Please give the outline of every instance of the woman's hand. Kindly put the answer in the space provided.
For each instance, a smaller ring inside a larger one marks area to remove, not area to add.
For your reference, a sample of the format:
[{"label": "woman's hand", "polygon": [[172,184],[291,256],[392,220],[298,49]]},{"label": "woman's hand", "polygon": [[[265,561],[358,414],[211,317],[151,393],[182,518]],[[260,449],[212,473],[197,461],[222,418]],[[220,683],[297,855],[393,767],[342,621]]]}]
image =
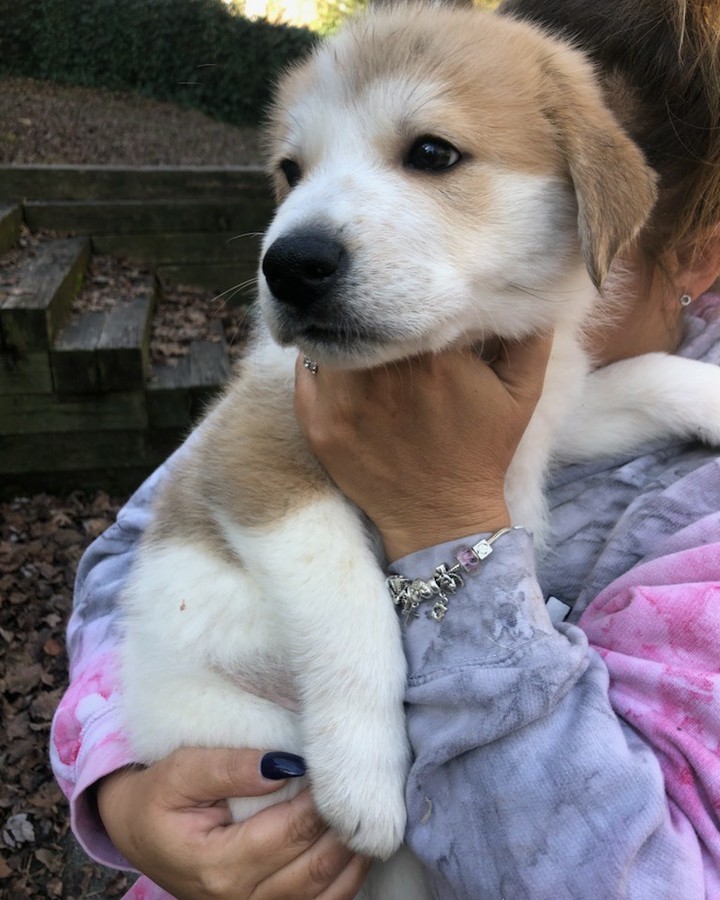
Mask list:
[{"label": "woman's hand", "polygon": [[367,370],[337,370],[321,366],[315,375],[304,368],[300,357],[296,372],[295,407],[300,426],[311,449],[344,494],[367,514],[381,532],[390,561],[421,548],[483,531],[493,531],[510,523],[503,490],[507,470],[540,396],[552,338],[546,334],[502,347],[500,357],[489,366],[470,348],[451,349],[438,354],[426,354],[388,366]]},{"label": "woman's hand", "polygon": [[362,886],[369,862],[345,848],[317,815],[308,791],[260,812],[242,823],[231,823],[225,797],[258,796],[274,792],[286,782],[269,780],[261,776],[259,751],[184,748],[146,769],[123,769],[104,778],[98,785],[98,804],[101,818],[115,846],[139,870],[179,900],[302,900],[315,897],[324,900],[351,900]]}]

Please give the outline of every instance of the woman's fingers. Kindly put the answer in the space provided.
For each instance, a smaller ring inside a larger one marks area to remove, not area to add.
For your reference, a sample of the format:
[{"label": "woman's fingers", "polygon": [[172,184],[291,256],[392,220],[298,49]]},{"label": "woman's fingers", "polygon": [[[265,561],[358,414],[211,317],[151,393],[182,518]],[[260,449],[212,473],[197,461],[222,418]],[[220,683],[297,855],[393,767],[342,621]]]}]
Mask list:
[{"label": "woman's fingers", "polygon": [[252,864],[256,872],[265,878],[296,860],[328,832],[328,827],[320,817],[312,801],[309,791],[305,790],[291,800],[276,805],[255,815],[244,822],[225,829],[225,838],[228,844],[235,842],[243,848],[244,855]]},{"label": "woman's fingers", "polygon": [[322,893],[318,896],[317,900],[352,900],[359,892],[367,877],[372,861],[364,857],[354,856],[335,881]]},{"label": "woman's fingers", "polygon": [[[180,900],[220,900],[288,900],[321,896],[342,875],[342,883],[357,884],[358,865],[349,867],[353,854],[333,835],[319,815],[307,789],[288,801],[275,803],[241,823],[232,823],[224,799],[233,796],[258,796],[271,793],[288,782],[263,779],[259,766],[262,753],[252,750],[214,750],[187,747],[146,769],[134,768],[119,771],[103,779],[98,788],[98,808],[114,844],[141,871]],[[336,897],[346,897],[342,886]]]},{"label": "woman's fingers", "polygon": [[365,878],[370,862],[354,854],[340,842],[333,832],[326,830],[313,844],[307,847],[284,866],[278,869],[259,884],[251,900],[313,900],[320,897],[336,900],[352,900],[358,892]]}]

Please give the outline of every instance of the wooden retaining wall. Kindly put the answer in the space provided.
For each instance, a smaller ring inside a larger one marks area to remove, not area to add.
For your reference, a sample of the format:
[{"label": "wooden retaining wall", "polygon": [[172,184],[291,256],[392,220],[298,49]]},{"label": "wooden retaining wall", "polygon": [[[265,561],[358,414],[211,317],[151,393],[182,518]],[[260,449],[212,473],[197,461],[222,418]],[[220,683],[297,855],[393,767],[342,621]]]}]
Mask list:
[{"label": "wooden retaining wall", "polygon": [[239,282],[255,277],[260,237],[272,217],[273,203],[268,180],[260,167],[214,168],[46,166],[0,166],[0,205],[22,205],[24,220],[31,229],[90,235],[93,252],[125,256],[153,264],[159,277],[179,283],[202,284],[220,292]]},{"label": "wooden retaining wall", "polygon": [[231,367],[223,339],[194,342],[187,358],[175,367],[150,367],[148,339],[159,283],[151,277],[144,295],[117,313],[89,313],[73,322],[67,316],[92,254],[115,254],[149,264],[161,280],[206,286],[219,293],[255,276],[260,235],[272,215],[272,203],[265,177],[259,169],[154,168],[17,166],[0,168],[0,254],[17,242],[21,226],[57,233],[42,242],[35,258],[13,273],[13,287],[4,289],[0,280],[0,495],[97,487],[126,492],[132,489],[180,443],[208,401],[226,381]]}]

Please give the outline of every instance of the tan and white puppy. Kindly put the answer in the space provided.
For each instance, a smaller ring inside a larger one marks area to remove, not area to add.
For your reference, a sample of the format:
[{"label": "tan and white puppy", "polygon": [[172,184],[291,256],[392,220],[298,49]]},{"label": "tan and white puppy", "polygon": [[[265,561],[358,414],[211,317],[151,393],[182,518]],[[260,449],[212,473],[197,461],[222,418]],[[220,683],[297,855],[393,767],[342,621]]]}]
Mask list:
[{"label": "tan and white puppy", "polygon": [[[184,745],[277,748],[305,755],[315,802],[325,819],[352,848],[385,859],[401,846],[405,823],[404,786],[410,758],[403,715],[405,664],[396,614],[369,534],[357,510],[338,493],[304,445],[293,415],[294,364],[298,346],[321,365],[372,366],[459,342],[479,343],[554,328],[555,342],[543,396],[508,476],[507,493],[513,522],[543,532],[543,474],[559,443],[568,446],[564,423],[583,395],[589,365],[578,338],[613,258],[638,232],[655,201],[654,177],[605,107],[590,67],[578,52],[526,25],[476,11],[414,5],[373,12],[357,19],[287,75],[280,85],[269,131],[270,161],[280,206],[263,242],[259,302],[265,324],[227,391],[207,416],[165,483],[124,597],[127,616],[123,669],[127,721],[137,759],[149,763]],[[421,876],[403,865],[377,868],[362,896],[402,900],[424,896]],[[296,780],[270,798],[229,801],[238,820],[301,789]],[[603,421],[588,421],[587,448],[603,435]]]}]

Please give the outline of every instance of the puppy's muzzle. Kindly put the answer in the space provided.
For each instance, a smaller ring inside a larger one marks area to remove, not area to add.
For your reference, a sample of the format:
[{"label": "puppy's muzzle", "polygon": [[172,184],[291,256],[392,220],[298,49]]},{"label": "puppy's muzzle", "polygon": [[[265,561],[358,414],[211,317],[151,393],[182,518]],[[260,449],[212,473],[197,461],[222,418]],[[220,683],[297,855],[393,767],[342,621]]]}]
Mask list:
[{"label": "puppy's muzzle", "polygon": [[347,266],[347,254],[343,245],[333,237],[319,232],[299,232],[277,238],[267,250],[262,261],[262,270],[270,290],[277,301],[295,309],[299,313],[319,311],[328,295],[337,284]]}]

